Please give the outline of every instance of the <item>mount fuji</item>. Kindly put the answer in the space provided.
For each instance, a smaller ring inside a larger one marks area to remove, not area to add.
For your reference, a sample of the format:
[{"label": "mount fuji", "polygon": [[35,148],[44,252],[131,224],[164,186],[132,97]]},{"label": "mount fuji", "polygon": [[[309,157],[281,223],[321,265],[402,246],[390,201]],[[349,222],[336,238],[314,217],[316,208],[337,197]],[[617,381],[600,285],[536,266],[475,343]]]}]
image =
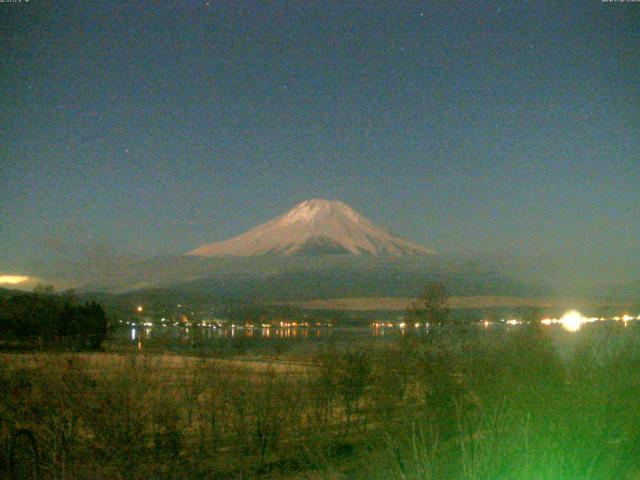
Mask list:
[{"label": "mount fuji", "polygon": [[308,256],[341,254],[366,255],[377,257],[412,255],[424,256],[436,254],[433,250],[392,235],[363,216],[344,203],[336,200],[312,199],[300,203],[287,212],[236,237],[220,242],[203,245],[189,252],[188,255],[204,257],[242,257],[262,255],[283,255],[287,256],[300,255]]},{"label": "mount fuji", "polygon": [[287,212],[234,238],[217,243],[205,244],[185,254],[169,256],[115,258],[113,262],[91,263],[84,271],[74,266],[74,271],[86,275],[85,291],[128,292],[135,296],[146,294],[165,296],[176,304],[187,299],[210,302],[228,299],[249,299],[254,302],[295,301],[357,297],[412,297],[418,294],[424,284],[431,281],[444,282],[452,294],[464,296],[491,295],[517,295],[531,291],[503,273],[508,270],[486,258],[470,258],[441,253],[391,234],[340,201],[313,199],[300,203]]}]

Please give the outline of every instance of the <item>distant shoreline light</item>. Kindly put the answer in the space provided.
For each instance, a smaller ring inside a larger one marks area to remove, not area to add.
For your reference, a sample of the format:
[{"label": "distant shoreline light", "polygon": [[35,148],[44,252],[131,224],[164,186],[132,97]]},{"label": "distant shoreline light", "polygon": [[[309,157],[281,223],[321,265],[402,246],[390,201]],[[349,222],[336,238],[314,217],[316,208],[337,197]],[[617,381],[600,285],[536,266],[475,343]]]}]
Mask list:
[{"label": "distant shoreline light", "polygon": [[570,311],[566,312],[560,320],[560,322],[565,329],[571,332],[575,332],[579,330],[584,323],[588,322],[588,319],[575,309]]}]

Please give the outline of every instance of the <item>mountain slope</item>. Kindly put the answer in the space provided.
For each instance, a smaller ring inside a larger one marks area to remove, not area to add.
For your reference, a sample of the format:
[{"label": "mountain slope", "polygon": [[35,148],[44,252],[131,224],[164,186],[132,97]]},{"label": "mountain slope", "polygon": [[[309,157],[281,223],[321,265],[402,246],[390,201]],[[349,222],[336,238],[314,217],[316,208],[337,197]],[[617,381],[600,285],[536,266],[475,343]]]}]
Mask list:
[{"label": "mountain slope", "polygon": [[365,254],[376,256],[427,255],[436,253],[422,246],[394,236],[377,226],[342,202],[319,199],[313,199],[301,203],[286,213],[243,234],[228,240],[201,246],[189,252],[188,255],[209,257],[230,256],[249,256],[269,254],[294,255],[350,254],[358,255]]}]

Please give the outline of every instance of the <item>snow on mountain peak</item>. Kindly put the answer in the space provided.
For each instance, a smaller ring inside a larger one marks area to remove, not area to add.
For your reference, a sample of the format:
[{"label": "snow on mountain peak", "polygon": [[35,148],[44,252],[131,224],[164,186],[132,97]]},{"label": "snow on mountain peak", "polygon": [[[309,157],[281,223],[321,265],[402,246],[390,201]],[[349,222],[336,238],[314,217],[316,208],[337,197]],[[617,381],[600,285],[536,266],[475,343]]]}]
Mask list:
[{"label": "snow on mountain peak", "polygon": [[380,255],[424,255],[435,253],[424,247],[391,235],[383,229],[378,227],[345,204],[336,200],[312,199],[304,201],[282,215],[230,240],[204,245],[190,252],[189,255],[206,256],[245,256],[267,254],[302,255],[333,254],[342,253]]},{"label": "snow on mountain peak", "polygon": [[321,213],[330,209],[330,202],[326,200],[313,199],[302,202],[287,213],[286,213],[282,219],[282,224],[285,225],[296,223],[311,223],[318,218]]},{"label": "snow on mountain peak", "polygon": [[317,221],[321,221],[331,215],[343,215],[356,223],[359,219],[359,215],[342,202],[336,200],[314,199],[303,201],[281,217],[281,225],[288,225],[296,223],[305,224],[311,224]]}]

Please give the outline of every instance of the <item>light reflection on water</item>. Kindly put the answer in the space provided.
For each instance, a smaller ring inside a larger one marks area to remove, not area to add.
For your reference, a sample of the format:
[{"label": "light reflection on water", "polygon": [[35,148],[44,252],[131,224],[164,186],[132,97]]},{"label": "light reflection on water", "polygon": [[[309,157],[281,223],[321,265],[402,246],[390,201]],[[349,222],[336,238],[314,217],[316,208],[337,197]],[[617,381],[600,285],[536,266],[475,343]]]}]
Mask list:
[{"label": "light reflection on water", "polygon": [[[356,326],[326,326],[288,327],[276,326],[248,327],[241,326],[215,327],[200,327],[184,328],[171,326],[133,327],[117,331],[115,337],[130,343],[140,351],[146,341],[159,340],[179,343],[204,341],[213,345],[221,341],[236,343],[248,338],[252,341],[266,340],[294,342],[321,341],[342,341],[352,345],[360,340],[373,339],[386,342],[408,336],[425,337],[430,334],[431,329],[424,325],[419,327],[411,325],[401,328],[396,325],[373,324]],[[632,334],[640,334],[640,321],[637,329],[627,328],[629,322],[612,322],[586,323],[579,330],[569,331],[561,325],[541,325],[542,331],[549,332],[549,338],[560,353],[569,355],[583,338],[608,338],[613,333],[613,337],[623,339]],[[469,325],[464,332],[467,338],[491,336],[499,332],[514,332],[527,327],[522,325],[496,324],[489,326],[483,321],[476,325]]]},{"label": "light reflection on water", "polygon": [[[177,339],[204,338],[210,339],[223,338],[249,338],[258,337],[274,339],[318,338],[331,336],[337,327],[255,327],[247,328],[243,327],[199,328],[164,327],[166,326],[140,328],[135,326],[130,328],[130,340],[136,344],[138,340],[165,337]],[[365,332],[367,327],[355,327],[355,330]]]}]

